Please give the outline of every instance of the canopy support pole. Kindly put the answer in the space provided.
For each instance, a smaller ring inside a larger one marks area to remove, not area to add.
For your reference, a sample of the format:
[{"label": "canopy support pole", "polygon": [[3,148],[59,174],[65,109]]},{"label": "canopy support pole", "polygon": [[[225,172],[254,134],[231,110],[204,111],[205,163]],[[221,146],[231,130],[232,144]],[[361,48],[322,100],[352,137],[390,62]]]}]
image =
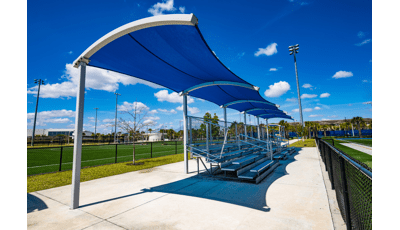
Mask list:
[{"label": "canopy support pole", "polygon": [[184,164],[185,170],[184,168],[185,174],[188,174],[188,160],[187,145],[188,139],[187,122],[187,95],[185,94],[183,94],[183,116],[184,140]]},{"label": "canopy support pole", "polygon": [[259,117],[257,117],[257,131],[258,139],[262,138],[260,136],[260,130]]},{"label": "canopy support pole", "polygon": [[245,139],[247,142],[247,128],[246,125],[247,127],[246,120],[246,112],[244,112],[244,127]]},{"label": "canopy support pole", "polygon": [[[227,125],[227,118],[226,107],[223,107],[224,119],[224,126],[225,130],[224,131],[225,135],[229,135],[228,134]],[[226,140],[228,139],[225,139],[225,137],[224,135],[224,143],[225,145],[225,140]]]},{"label": "canopy support pole", "polygon": [[80,185],[81,158],[82,152],[82,138],[83,124],[84,102],[85,88],[86,68],[86,64],[83,60],[80,63],[80,76],[77,95],[76,104],[75,130],[74,134],[75,136],[73,154],[72,178],[71,197],[71,209],[75,209],[79,207]]}]

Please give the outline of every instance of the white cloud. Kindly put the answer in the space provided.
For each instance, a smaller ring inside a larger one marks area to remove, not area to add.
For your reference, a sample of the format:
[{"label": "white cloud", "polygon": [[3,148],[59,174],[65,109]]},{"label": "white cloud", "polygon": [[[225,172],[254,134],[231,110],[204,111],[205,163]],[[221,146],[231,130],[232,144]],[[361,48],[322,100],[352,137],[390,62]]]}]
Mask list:
[{"label": "white cloud", "polygon": [[91,120],[92,119],[96,119],[93,117],[89,117],[87,118]]},{"label": "white cloud", "polygon": [[310,112],[314,109],[310,108],[307,108],[303,109],[303,112]]},{"label": "white cloud", "polygon": [[321,108],[317,106],[313,109],[316,110],[321,110]]},{"label": "white cloud", "polygon": [[293,109],[292,112],[299,112],[299,109]]},{"label": "white cloud", "polygon": [[297,98],[287,98],[286,101],[291,102],[296,102],[297,100]]},{"label": "white cloud", "polygon": [[365,33],[361,31],[359,31],[357,35],[360,39],[361,38],[365,37]]},{"label": "white cloud", "polygon": [[301,97],[301,99],[310,98],[314,98],[318,96],[319,95],[313,94],[302,94]]},{"label": "white cloud", "polygon": [[136,107],[137,112],[140,112],[145,110],[149,110],[149,107],[148,107],[144,104],[141,102],[136,102],[130,103],[125,101],[122,105],[118,105],[118,111],[131,111],[135,109]]},{"label": "white cloud", "polygon": [[[179,94],[175,92],[173,92],[170,94],[169,95],[168,90],[162,90],[158,92],[153,95],[157,98],[157,100],[161,102],[165,101],[173,103],[183,103],[183,96],[179,96]],[[188,96],[187,99],[187,103],[189,104],[194,102],[194,100],[192,97]]]},{"label": "white cloud", "polygon": [[279,69],[275,68],[270,68],[269,71],[277,71]]},{"label": "white cloud", "polygon": [[171,12],[175,11],[177,9],[172,5],[174,5],[174,1],[173,0],[169,0],[165,1],[165,0],[163,2],[159,2],[153,5],[153,6],[148,9],[148,12],[155,16],[158,15],[162,15],[164,11]]},{"label": "white cloud", "polygon": [[333,118],[337,118],[339,116],[336,115],[332,115],[327,117]]},{"label": "white cloud", "polygon": [[306,83],[305,85],[304,83],[302,87],[305,88],[310,88],[313,86],[310,84]]},{"label": "white cloud", "polygon": [[284,94],[289,90],[290,90],[290,85],[285,81],[282,81],[278,82],[273,84],[275,85],[270,85],[268,89],[264,92],[264,95],[267,97],[279,97]]},{"label": "white cloud", "polygon": [[[75,111],[62,109],[63,110],[55,110],[38,112],[37,115],[37,119],[45,119],[57,117],[74,117],[75,115]],[[28,113],[27,115],[27,119],[33,119],[34,117],[34,113]]]},{"label": "white cloud", "polygon": [[330,96],[330,94],[328,93],[322,93],[320,96],[320,98],[326,98]]},{"label": "white cloud", "polygon": [[276,46],[277,48],[277,43],[272,43],[265,48],[266,49],[262,48],[259,48],[257,52],[256,51],[255,56],[265,55],[270,56],[277,53],[278,52]]},{"label": "white cloud", "polygon": [[159,111],[166,114],[176,114],[177,112],[177,111],[173,109],[169,110],[165,109],[158,109],[158,111]]},{"label": "white cloud", "polygon": [[309,115],[309,117],[322,117],[324,115]]},{"label": "white cloud", "polygon": [[[144,84],[149,86],[153,88],[165,88],[156,84],[126,75],[106,70],[93,67],[87,66],[86,71],[86,81],[85,86],[86,90],[94,89],[97,90],[101,90],[109,92],[115,92],[119,88],[119,84],[121,83],[126,86],[127,85]],[[66,68],[64,74],[60,79],[67,79],[60,83],[41,85],[40,97],[45,98],[49,98],[76,97],[77,93],[79,78],[80,74],[78,68],[74,68],[72,64],[66,64]],[[27,94],[37,94],[38,85],[28,89]]]},{"label": "white cloud", "polygon": [[161,118],[156,116],[155,117],[153,116],[148,116],[150,117],[146,117],[146,119],[156,121],[154,120],[158,120]]},{"label": "white cloud", "polygon": [[185,7],[179,7],[179,10],[182,14],[185,13]]},{"label": "white cloud", "polygon": [[372,101],[366,101],[368,102],[364,102],[361,104],[372,104]]},{"label": "white cloud", "polygon": [[[75,111],[62,109],[64,110],[58,110],[44,111],[40,112],[37,114],[36,125],[39,126],[46,126],[47,123],[65,123],[72,122],[70,119],[61,117],[74,117],[75,115]],[[33,125],[34,117],[34,113],[27,113],[27,120],[28,118],[29,122],[27,122],[28,127]]]},{"label": "white cloud", "polygon": [[371,39],[366,39],[360,43],[354,44],[357,46],[361,46],[369,43],[373,40]]},{"label": "white cloud", "polygon": [[115,119],[103,119],[102,122],[107,123],[115,122]]},{"label": "white cloud", "polygon": [[148,114],[154,114],[158,113],[158,111],[154,109],[154,110],[149,111]]},{"label": "white cloud", "polygon": [[353,73],[352,72],[344,71],[339,71],[337,72],[336,72],[332,78],[338,79],[339,78],[343,78],[352,77],[353,75]]},{"label": "white cloud", "polygon": [[74,51],[69,51],[68,54],[72,54],[73,52]]},{"label": "white cloud", "polygon": [[[187,109],[190,113],[192,115],[199,113],[201,111],[196,107],[189,107],[188,105]],[[176,110],[183,111],[183,105],[179,106],[176,108]]]}]

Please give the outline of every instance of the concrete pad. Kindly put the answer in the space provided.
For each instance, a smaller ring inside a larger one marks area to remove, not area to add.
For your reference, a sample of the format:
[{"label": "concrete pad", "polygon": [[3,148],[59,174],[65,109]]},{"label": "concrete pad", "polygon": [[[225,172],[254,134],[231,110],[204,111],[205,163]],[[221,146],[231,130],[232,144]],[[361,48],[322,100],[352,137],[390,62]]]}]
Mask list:
[{"label": "concrete pad", "polygon": [[123,230],[124,228],[118,226],[107,221],[102,221],[99,223],[97,223],[87,228],[84,229],[86,230]]},{"label": "concrete pad", "polygon": [[[80,209],[69,210],[71,187],[67,186],[40,191],[30,194],[34,197],[28,207],[31,211],[28,215],[28,228],[91,229],[125,228],[130,229],[263,229],[333,229],[327,196],[322,177],[316,148],[304,148],[297,154],[290,155],[288,160],[282,162],[275,172],[259,184],[217,180],[212,178],[197,176],[197,173],[183,174],[184,162],[179,162],[150,169],[103,178],[81,183]],[[190,172],[197,171],[196,160],[190,160],[189,165]],[[204,170],[201,164],[200,169]]]}]

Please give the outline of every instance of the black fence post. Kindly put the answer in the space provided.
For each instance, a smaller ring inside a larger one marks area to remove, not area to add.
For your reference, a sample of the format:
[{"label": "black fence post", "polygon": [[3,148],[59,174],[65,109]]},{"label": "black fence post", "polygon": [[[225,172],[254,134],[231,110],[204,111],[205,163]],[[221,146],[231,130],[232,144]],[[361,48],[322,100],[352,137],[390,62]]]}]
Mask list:
[{"label": "black fence post", "polygon": [[345,218],[346,218],[345,221],[347,229],[349,230],[352,228],[351,223],[350,210],[350,206],[348,192],[348,188],[346,175],[345,168],[345,161],[343,157],[339,156],[339,160],[341,173],[342,185],[343,190],[342,192],[344,200]]},{"label": "black fence post", "polygon": [[175,154],[177,154],[177,141],[175,141]]},{"label": "black fence post", "polygon": [[334,139],[332,137],[332,145],[335,146]]},{"label": "black fence post", "polygon": [[115,144],[115,163],[117,163],[117,148],[118,144]]},{"label": "black fence post", "polygon": [[59,171],[61,171],[62,167],[62,161],[63,147],[61,147],[60,150],[60,160]]},{"label": "black fence post", "polygon": [[152,157],[152,143],[154,142],[150,142],[151,144],[151,159]]},{"label": "black fence post", "polygon": [[329,147],[329,158],[330,156],[329,161],[330,177],[331,185],[331,189],[333,190],[335,189],[334,184],[334,178],[333,165],[332,160],[333,162],[333,156],[332,156],[334,151]]}]

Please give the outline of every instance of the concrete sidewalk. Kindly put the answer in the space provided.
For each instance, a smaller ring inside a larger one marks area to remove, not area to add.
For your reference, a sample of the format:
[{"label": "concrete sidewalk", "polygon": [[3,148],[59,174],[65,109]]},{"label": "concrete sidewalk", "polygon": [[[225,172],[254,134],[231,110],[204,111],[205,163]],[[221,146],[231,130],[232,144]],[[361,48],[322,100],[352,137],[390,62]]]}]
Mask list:
[{"label": "concrete sidewalk", "polygon": [[28,212],[27,216],[29,229],[220,229],[333,229],[333,225],[326,192],[321,172],[317,148],[303,148],[298,154],[294,154],[284,161],[274,172],[258,185],[254,184],[208,179],[196,175],[197,166],[195,159],[189,162],[190,174],[183,174],[183,161],[150,169],[122,174],[81,183],[80,209],[69,210],[71,191],[71,186],[66,186],[35,192],[28,194]]}]

